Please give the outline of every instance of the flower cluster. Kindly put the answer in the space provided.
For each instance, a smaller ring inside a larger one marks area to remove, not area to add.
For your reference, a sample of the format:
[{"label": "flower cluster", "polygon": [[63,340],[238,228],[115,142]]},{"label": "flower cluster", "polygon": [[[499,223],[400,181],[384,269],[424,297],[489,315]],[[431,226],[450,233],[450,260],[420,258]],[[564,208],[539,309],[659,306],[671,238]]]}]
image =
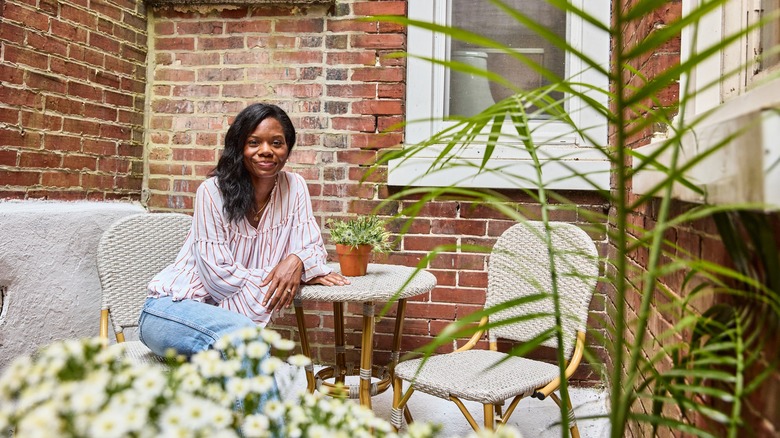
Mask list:
[{"label": "flower cluster", "polygon": [[[70,340],[56,343],[42,349],[32,357],[21,357],[12,362],[0,378],[0,436],[33,437],[239,437],[395,436],[390,425],[367,409],[347,401],[306,394],[285,402],[279,399],[275,376],[285,362],[269,354],[272,349],[283,354],[293,348],[293,342],[268,329],[246,329],[219,340],[214,349],[197,354],[188,361],[171,357],[168,366],[132,363],[124,359],[123,343],[105,347],[99,339]],[[416,437],[431,437],[435,431],[422,425],[410,428],[409,434]],[[288,363],[298,367],[308,365],[308,359],[300,354],[287,357]]]}]

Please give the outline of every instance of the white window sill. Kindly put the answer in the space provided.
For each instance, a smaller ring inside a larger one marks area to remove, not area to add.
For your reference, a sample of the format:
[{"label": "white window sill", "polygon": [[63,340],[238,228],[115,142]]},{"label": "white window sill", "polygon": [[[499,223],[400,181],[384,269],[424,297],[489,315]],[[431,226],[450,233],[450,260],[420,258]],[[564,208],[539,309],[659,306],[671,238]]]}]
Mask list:
[{"label": "white window sill", "polygon": [[[481,158],[474,156],[453,158],[444,167],[431,168],[436,159],[432,157],[415,156],[410,158],[391,160],[388,164],[389,169],[388,184],[393,186],[444,187],[448,186],[478,188],[510,189],[535,188],[539,187],[534,164],[529,156],[509,157],[497,152],[488,162],[488,169],[480,171]],[[547,189],[562,190],[608,190],[610,182],[610,164],[599,151],[589,148],[579,148],[575,146],[551,147],[540,150],[540,155],[546,154],[547,158],[542,158],[542,182]]]},{"label": "white window sill", "polygon": [[[686,179],[703,190],[703,195],[679,184],[674,185],[672,192],[674,198],[691,202],[713,204],[740,203],[764,203],[766,211],[780,209],[780,80],[775,80],[721,105],[717,109],[705,123],[683,139],[678,168],[688,160],[712,148],[730,136],[736,136],[724,146],[691,168],[686,174]],[[644,195],[665,178],[664,173],[656,170],[642,170],[633,177],[633,192]],[[640,154],[649,155],[663,144],[660,140],[635,150]],[[668,167],[671,161],[671,149],[658,156],[658,162]]]}]

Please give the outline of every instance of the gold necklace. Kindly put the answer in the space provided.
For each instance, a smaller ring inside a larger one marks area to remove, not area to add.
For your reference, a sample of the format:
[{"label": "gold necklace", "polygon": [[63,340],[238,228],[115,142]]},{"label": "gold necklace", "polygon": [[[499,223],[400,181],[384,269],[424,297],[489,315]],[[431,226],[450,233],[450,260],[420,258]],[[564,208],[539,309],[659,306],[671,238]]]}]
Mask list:
[{"label": "gold necklace", "polygon": [[274,180],[274,187],[270,193],[261,207],[257,209],[255,214],[253,217],[254,222],[258,222],[262,214],[269,202],[271,197],[272,197],[274,190],[278,181],[278,175]]},{"label": "gold necklace", "polygon": [[270,193],[268,197],[262,206],[258,209],[257,209],[255,214],[253,218],[255,222],[259,221],[261,215],[270,200],[271,196]]}]

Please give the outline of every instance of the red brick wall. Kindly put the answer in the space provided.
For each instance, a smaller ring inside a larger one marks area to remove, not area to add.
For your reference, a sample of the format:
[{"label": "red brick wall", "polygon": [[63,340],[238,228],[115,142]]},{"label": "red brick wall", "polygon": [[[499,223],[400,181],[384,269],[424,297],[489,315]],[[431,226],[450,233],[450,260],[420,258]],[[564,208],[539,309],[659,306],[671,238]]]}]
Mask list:
[{"label": "red brick wall", "polygon": [[[152,211],[190,211],[195,190],[216,162],[231,117],[251,101],[275,102],[290,112],[300,137],[288,167],[306,177],[322,226],[328,217],[371,212],[398,188],[388,187],[384,168],[360,184],[369,166],[384,149],[398,146],[403,140],[402,129],[381,133],[404,119],[404,60],[382,56],[405,48],[405,31],[398,26],[359,20],[372,14],[406,14],[405,1],[341,1],[331,9],[324,7],[199,7],[194,9],[158,8],[149,10],[151,36],[146,34],[146,13],[141,2],[42,3],[33,8],[29,3],[5,1],[0,31],[2,42],[0,117],[0,197],[75,199],[141,198]],[[438,277],[438,287],[429,294],[409,300],[403,348],[407,350],[426,344],[448,323],[483,306],[486,282],[486,254],[478,252],[444,253],[426,267]],[[435,246],[445,243],[492,245],[499,234],[512,223],[492,211],[465,201],[449,200],[427,204],[393,253],[376,260],[414,266]],[[332,359],[332,311],[328,305],[308,305],[307,322],[316,329],[310,338],[316,356],[325,361]],[[605,211],[605,200],[590,193],[570,193],[577,209],[552,211],[555,220],[585,223],[588,213]],[[378,363],[388,361],[392,320],[381,320],[376,338]],[[519,191],[504,192],[530,219],[539,217],[539,208],[532,198]],[[358,348],[360,306],[348,309],[348,344]],[[593,300],[592,326],[597,327],[604,318],[605,298],[601,293]],[[388,216],[411,204],[413,200],[390,201],[379,213]],[[292,315],[275,320],[275,326],[296,337]],[[598,384],[599,376],[586,365],[577,376],[583,383]],[[602,243],[605,239],[604,229],[591,232]],[[149,50],[149,78],[144,61]],[[144,121],[144,102],[151,110]],[[141,196],[141,175],[147,179]],[[356,362],[355,348],[347,355]]]},{"label": "red brick wall", "polygon": [[[405,30],[398,26],[359,19],[374,14],[406,14],[406,1],[339,1],[331,11],[324,7],[200,8],[196,11],[172,8],[151,9],[153,54],[151,74],[148,162],[149,207],[155,210],[190,210],[197,186],[215,164],[231,116],[253,101],[274,102],[287,110],[300,134],[287,168],[306,177],[321,227],[328,217],[370,212],[398,188],[386,186],[386,169],[382,169],[360,184],[369,166],[384,149],[397,146],[404,140],[401,128],[382,135],[383,130],[404,120],[405,60],[387,58],[382,55],[405,49]],[[427,266],[438,278],[438,286],[432,293],[409,300],[403,346],[407,351],[429,342],[447,323],[483,307],[486,282],[486,257],[485,253],[444,253]],[[454,243],[492,245],[499,234],[511,224],[487,208],[472,209],[469,203],[451,200],[427,204],[395,251],[376,260],[414,266],[438,244]],[[333,360],[333,326],[331,305],[306,305],[308,326],[317,327],[310,339],[315,356],[324,361]],[[605,212],[605,201],[594,194],[571,194],[579,209],[553,212],[554,219],[584,223],[583,212]],[[348,307],[347,331],[348,359],[357,364],[362,306]],[[388,361],[393,320],[386,318],[378,324],[376,361]],[[539,217],[539,206],[520,191],[507,193],[529,217]],[[274,326],[296,337],[293,314],[275,320]],[[382,215],[396,214],[413,200],[392,201],[380,209]],[[600,377],[586,365],[577,377],[593,385]],[[594,315],[604,315],[605,298],[600,294],[593,302]],[[593,232],[596,239],[605,241],[604,230]]]},{"label": "red brick wall", "polygon": [[131,0],[69,1],[41,0],[37,1],[7,0],[0,3],[0,175],[0,198],[98,199],[139,199],[142,185],[143,134],[147,44],[146,15],[143,2]]},{"label": "red brick wall", "polygon": [[[670,304],[688,295],[697,281],[684,284],[687,272],[679,271],[674,274],[662,277],[654,295],[647,330],[647,339],[643,353],[648,358],[660,353],[661,346],[668,346],[677,342],[690,340],[690,332],[678,334],[671,338],[664,338],[664,332],[670,331],[683,315],[679,306]],[[662,257],[661,264],[667,264],[674,260],[704,260],[726,266],[730,266],[730,261],[712,220],[701,220],[694,223],[684,223],[666,232],[665,238],[674,249],[667,257]],[[780,374],[775,373],[751,399],[752,407],[743,411],[745,423],[752,427],[757,436],[776,436],[780,423],[775,395],[780,391]],[[624,82],[639,89],[645,80],[652,81],[659,73],[680,62],[680,39],[672,40],[660,50],[635,59],[630,65],[643,75],[630,74],[624,77]],[[647,36],[654,30],[680,17],[682,3],[678,0],[669,2],[641,19],[626,24],[623,33],[626,47],[631,47]],[[638,230],[654,230],[659,214],[660,200],[656,198],[629,213],[628,226]],[[628,290],[626,297],[628,332],[625,337],[632,340],[636,336],[635,327],[632,323],[636,318],[641,299],[640,290]],[[657,102],[646,102],[648,108],[673,108],[679,97],[678,83],[672,83],[656,96]],[[629,272],[641,273],[647,268],[649,255],[647,249],[642,248],[628,255]],[[650,126],[628,138],[626,144],[632,149],[649,143],[655,127]],[[650,425],[629,424],[629,436],[644,437],[650,434]],[[695,206],[684,202],[673,202],[670,217],[676,217]],[[645,398],[638,401],[635,407],[636,412],[650,413],[652,400]],[[712,297],[694,300],[697,308],[704,309],[713,303]],[[615,309],[614,294],[608,290],[607,307],[609,313]],[[659,371],[669,369],[673,363],[668,357],[657,365]],[[679,432],[674,432],[661,428],[659,436],[680,436]],[[671,408],[666,414],[682,420],[679,410]],[[777,357],[777,345],[767,350],[768,357]],[[639,1],[620,2],[626,10]],[[629,183],[628,199],[632,202],[639,198],[630,191]],[[606,356],[608,368],[618,366]],[[780,222],[780,216],[770,216],[776,223]],[[614,145],[614,131],[610,139]],[[640,237],[638,231],[631,236]],[[614,254],[614,247],[609,251]]]}]

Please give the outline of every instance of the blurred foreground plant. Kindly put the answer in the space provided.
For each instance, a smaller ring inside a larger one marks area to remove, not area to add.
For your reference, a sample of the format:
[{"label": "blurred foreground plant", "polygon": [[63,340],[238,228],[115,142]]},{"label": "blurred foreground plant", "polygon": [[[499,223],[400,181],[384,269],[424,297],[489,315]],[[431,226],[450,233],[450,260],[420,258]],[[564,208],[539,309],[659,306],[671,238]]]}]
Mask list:
[{"label": "blurred foreground plant", "polygon": [[[265,329],[246,329],[227,336],[215,344],[215,349],[197,353],[188,363],[182,358],[169,357],[169,366],[131,363],[123,358],[123,343],[105,347],[99,339],[66,340],[44,347],[36,355],[17,358],[0,377],[0,436],[29,437],[155,437],[166,436],[189,437],[331,437],[384,437],[397,436],[387,422],[377,417],[368,409],[348,401],[305,393],[286,401],[279,400],[274,378],[283,369],[284,361],[268,354],[271,348],[282,352],[291,350],[294,344],[273,331]],[[408,436],[423,438],[434,436],[438,427],[420,424],[409,428]],[[307,366],[309,359],[299,354],[287,357],[287,362],[295,367]]]}]

